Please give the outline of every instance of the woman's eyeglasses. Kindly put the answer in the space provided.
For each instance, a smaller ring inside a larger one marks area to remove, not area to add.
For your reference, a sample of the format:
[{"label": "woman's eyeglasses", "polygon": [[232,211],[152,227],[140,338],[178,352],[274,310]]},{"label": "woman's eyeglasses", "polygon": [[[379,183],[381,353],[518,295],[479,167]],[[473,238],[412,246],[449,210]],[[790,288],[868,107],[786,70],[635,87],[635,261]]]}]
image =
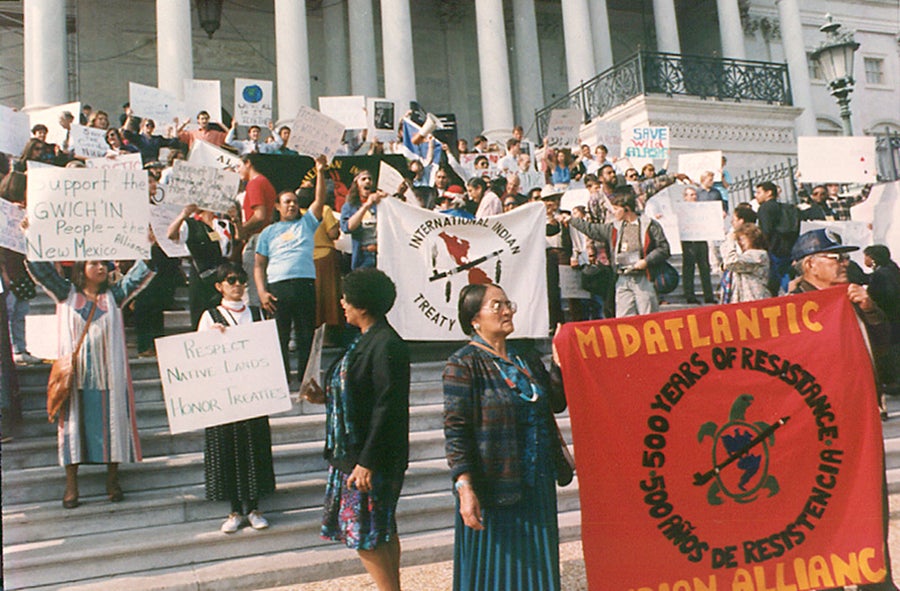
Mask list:
[{"label": "woman's eyeglasses", "polygon": [[492,300],[482,308],[489,310],[495,314],[500,314],[504,309],[508,309],[512,313],[517,313],[517,305],[515,302],[507,300]]},{"label": "woman's eyeglasses", "polygon": [[240,277],[235,275],[231,275],[226,277],[224,281],[230,285],[237,285],[235,284],[246,285],[247,283],[247,277]]}]

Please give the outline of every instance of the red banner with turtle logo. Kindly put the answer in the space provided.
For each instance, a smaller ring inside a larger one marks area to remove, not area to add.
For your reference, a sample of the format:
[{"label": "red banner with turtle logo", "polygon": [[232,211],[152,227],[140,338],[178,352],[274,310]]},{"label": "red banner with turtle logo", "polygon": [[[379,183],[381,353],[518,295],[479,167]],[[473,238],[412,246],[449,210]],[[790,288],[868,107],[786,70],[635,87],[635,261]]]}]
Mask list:
[{"label": "red banner with turtle logo", "polygon": [[561,356],[571,418],[582,513],[582,536],[590,590],[624,591],[799,591],[881,582],[886,578],[883,444],[871,362],[857,318],[843,287],[748,303],[564,325],[555,342]]}]

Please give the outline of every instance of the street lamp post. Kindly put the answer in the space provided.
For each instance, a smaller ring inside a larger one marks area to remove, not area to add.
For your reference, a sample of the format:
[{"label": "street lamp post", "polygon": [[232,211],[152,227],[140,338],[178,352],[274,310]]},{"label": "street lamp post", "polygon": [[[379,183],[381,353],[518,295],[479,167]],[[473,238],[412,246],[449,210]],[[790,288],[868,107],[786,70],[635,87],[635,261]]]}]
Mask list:
[{"label": "street lamp post", "polygon": [[854,40],[853,32],[839,32],[841,25],[833,20],[832,16],[828,13],[826,23],[820,27],[820,31],[826,34],[826,38],[812,54],[811,58],[817,61],[827,81],[830,92],[836,99],[840,109],[844,135],[849,136],[853,135],[849,109],[850,94],[853,90],[854,84],[853,72],[854,68],[854,54],[861,45]]}]

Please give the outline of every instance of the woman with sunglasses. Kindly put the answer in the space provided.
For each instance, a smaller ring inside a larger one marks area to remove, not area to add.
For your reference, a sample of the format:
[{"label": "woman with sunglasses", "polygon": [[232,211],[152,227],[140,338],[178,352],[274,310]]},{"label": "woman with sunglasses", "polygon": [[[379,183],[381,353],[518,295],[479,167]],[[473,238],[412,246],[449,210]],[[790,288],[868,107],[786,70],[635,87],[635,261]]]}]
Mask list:
[{"label": "woman with sunglasses", "polygon": [[453,591],[496,591],[500,589],[523,591],[560,590],[556,489],[557,469],[565,459],[552,413],[564,411],[566,403],[558,368],[554,367],[552,379],[536,352],[513,347],[506,339],[514,331],[513,318],[517,308],[498,285],[467,285],[460,293],[458,312],[459,324],[472,340],[450,357],[443,373],[445,448],[457,498]]},{"label": "woman with sunglasses", "polygon": [[105,138],[109,148],[107,154],[107,158],[113,158],[119,155],[125,155],[131,153],[138,153],[140,149],[130,144],[125,144],[119,129],[111,128],[106,131]]},{"label": "woman with sunglasses", "polygon": [[[247,522],[255,530],[265,529],[270,525],[258,508],[259,498],[276,490],[271,447],[271,435],[268,417],[263,416],[207,428],[205,432],[204,465],[205,470],[206,498],[213,501],[228,500],[231,504],[231,512],[220,528],[223,533],[233,534]],[[223,332],[229,327],[262,320],[259,307],[244,305],[243,298],[248,276],[240,265],[229,261],[217,266],[215,287],[222,297],[220,304],[204,312],[199,321],[198,331],[217,329]]]}]

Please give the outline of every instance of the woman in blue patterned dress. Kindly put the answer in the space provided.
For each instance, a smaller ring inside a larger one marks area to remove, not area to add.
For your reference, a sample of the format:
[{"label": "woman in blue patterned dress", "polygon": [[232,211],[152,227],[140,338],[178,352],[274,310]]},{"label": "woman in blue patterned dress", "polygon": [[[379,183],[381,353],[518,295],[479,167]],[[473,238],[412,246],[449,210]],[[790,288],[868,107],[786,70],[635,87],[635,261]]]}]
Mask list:
[{"label": "woman in blue patterned dress", "polygon": [[552,591],[560,589],[556,485],[556,466],[564,459],[552,414],[566,408],[558,371],[552,380],[536,351],[516,350],[505,341],[514,330],[513,317],[517,307],[498,285],[468,285],[460,292],[459,324],[472,340],[449,358],[443,375],[446,451],[457,498],[453,591]]},{"label": "woman in blue patterned dress", "polygon": [[361,333],[326,375],[326,435],[325,458],[330,462],[321,534],[323,538],[343,542],[351,549],[355,549],[380,591],[400,591],[400,546],[396,522],[396,508],[408,464],[409,446],[409,395],[410,371],[407,345],[384,318],[396,299],[396,287],[388,276],[375,268],[361,268],[344,277],[342,304],[347,322],[359,328]]}]

